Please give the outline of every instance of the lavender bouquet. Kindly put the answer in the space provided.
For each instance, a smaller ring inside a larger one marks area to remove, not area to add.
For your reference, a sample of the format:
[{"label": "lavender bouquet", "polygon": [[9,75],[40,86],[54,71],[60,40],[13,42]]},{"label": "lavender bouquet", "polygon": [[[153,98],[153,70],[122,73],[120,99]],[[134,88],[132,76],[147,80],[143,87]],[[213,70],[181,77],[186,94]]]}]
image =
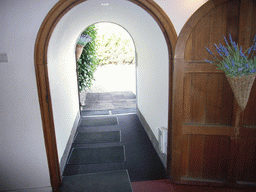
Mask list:
[{"label": "lavender bouquet", "polygon": [[217,66],[218,67],[217,69],[224,71],[226,75],[231,77],[240,76],[247,76],[251,74],[256,73],[256,58],[255,54],[256,48],[256,35],[253,41],[253,45],[244,52],[242,50],[242,46],[239,47],[232,39],[231,35],[229,35],[230,45],[225,36],[224,38],[226,45],[227,46],[224,46],[220,43],[218,47],[215,43],[214,45],[218,54],[220,57],[215,56],[208,48],[206,48],[209,53],[213,56],[213,61],[207,60],[205,60],[206,62],[211,63]]},{"label": "lavender bouquet", "polygon": [[226,46],[221,45],[220,43],[218,47],[215,43],[214,45],[219,56],[215,56],[208,48],[206,48],[209,53],[213,56],[213,61],[206,60],[206,61],[215,65],[218,67],[217,69],[224,71],[228,81],[231,87],[238,104],[240,110],[237,110],[235,126],[234,132],[232,137],[236,139],[239,134],[239,126],[240,114],[246,107],[255,78],[256,74],[256,58],[255,54],[256,48],[256,35],[253,41],[253,45],[244,52],[242,50],[242,46],[239,48],[238,44],[233,41],[231,35],[229,35],[230,44],[224,36]]}]

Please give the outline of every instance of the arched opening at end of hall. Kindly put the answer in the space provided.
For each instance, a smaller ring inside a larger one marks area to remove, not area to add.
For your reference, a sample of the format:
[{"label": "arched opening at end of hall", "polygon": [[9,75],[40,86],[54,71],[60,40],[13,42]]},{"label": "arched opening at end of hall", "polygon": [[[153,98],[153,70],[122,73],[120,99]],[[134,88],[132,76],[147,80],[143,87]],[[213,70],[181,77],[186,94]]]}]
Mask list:
[{"label": "arched opening at end of hall", "polygon": [[100,22],[89,26],[82,32],[78,38],[75,51],[77,63],[77,73],[79,96],[79,100],[81,112],[81,116],[86,116],[106,114],[132,114],[136,113],[137,104],[136,103],[136,52],[135,45],[131,36],[127,30],[121,26],[117,24],[109,22]]}]

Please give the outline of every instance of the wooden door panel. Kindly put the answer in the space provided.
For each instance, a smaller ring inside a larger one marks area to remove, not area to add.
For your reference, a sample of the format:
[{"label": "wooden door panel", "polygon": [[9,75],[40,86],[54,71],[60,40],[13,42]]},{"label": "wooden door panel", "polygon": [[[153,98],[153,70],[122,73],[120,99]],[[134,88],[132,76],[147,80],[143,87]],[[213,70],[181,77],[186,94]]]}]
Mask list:
[{"label": "wooden door panel", "polygon": [[205,124],[205,117],[206,113],[205,108],[206,103],[207,81],[208,77],[207,74],[192,74],[191,84],[190,91],[190,106],[191,110],[190,117],[190,122],[194,124]]},{"label": "wooden door panel", "polygon": [[224,180],[227,178],[228,162],[227,160],[229,155],[229,148],[230,140],[228,136],[216,136],[194,135],[187,135],[185,144],[184,149],[182,156],[183,156],[183,173],[182,177],[185,178],[210,179],[213,180]]},{"label": "wooden door panel", "polygon": [[186,178],[188,173],[189,162],[190,146],[190,135],[183,135],[182,139],[181,140],[182,145],[181,160],[181,164],[180,162],[181,167],[179,171],[181,176],[182,177]]},{"label": "wooden door panel", "polygon": [[196,178],[202,178],[202,170],[204,146],[204,135],[190,135],[190,139],[189,154],[189,163],[187,177]]},{"label": "wooden door panel", "polygon": [[228,136],[205,136],[204,154],[203,171],[203,178],[215,180],[220,180],[222,181],[227,179],[228,161],[229,152],[230,140]]},{"label": "wooden door panel", "polygon": [[239,181],[256,182],[256,165],[255,167],[256,161],[256,140],[255,138],[253,139],[246,137],[242,137],[244,138],[240,138],[238,148],[237,170],[237,180]]},{"label": "wooden door panel", "polygon": [[224,74],[220,73],[190,73],[185,75],[184,82],[184,123],[189,124],[199,124],[222,125],[231,125],[232,120],[233,100],[233,94]]},{"label": "wooden door panel", "polygon": [[222,103],[223,97],[222,98],[224,83],[223,84],[224,79],[223,74],[208,74],[207,92],[206,105],[206,116],[205,123],[208,124],[222,124],[222,111],[225,110],[224,106],[222,106],[223,102]]}]

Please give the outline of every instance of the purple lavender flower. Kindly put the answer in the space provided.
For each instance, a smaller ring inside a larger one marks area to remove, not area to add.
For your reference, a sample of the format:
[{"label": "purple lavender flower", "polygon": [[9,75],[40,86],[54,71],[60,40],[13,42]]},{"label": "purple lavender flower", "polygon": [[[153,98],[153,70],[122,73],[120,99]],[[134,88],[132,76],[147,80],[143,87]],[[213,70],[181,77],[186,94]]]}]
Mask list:
[{"label": "purple lavender flower", "polygon": [[210,54],[212,55],[213,53],[206,47],[205,47]]},{"label": "purple lavender flower", "polygon": [[238,47],[234,42],[233,46],[235,50],[236,52],[238,48]]},{"label": "purple lavender flower", "polygon": [[238,68],[238,71],[242,71],[244,69],[242,68]]},{"label": "purple lavender flower", "polygon": [[253,47],[253,51],[256,51],[256,42]]},{"label": "purple lavender flower", "polygon": [[216,49],[216,50],[220,50],[218,46],[215,44],[214,45]]},{"label": "purple lavender flower", "polygon": [[222,51],[223,47],[223,46],[220,42],[219,44],[219,47]]},{"label": "purple lavender flower", "polygon": [[229,67],[225,62],[224,66],[228,69],[229,69]]},{"label": "purple lavender flower", "polygon": [[232,45],[235,43],[232,39],[231,33],[230,35],[229,33],[229,38]]},{"label": "purple lavender flower", "polygon": [[226,47],[223,47],[223,52],[224,52],[226,57],[229,56],[229,53]]},{"label": "purple lavender flower", "polygon": [[248,50],[248,56],[250,54],[252,49],[253,49],[253,46],[251,46]]},{"label": "purple lavender flower", "polygon": [[232,46],[234,47],[235,51],[237,51],[237,47],[238,48],[236,44],[232,39],[231,34],[229,34],[229,38]]},{"label": "purple lavender flower", "polygon": [[204,60],[207,62],[212,64],[212,61],[208,60]]},{"label": "purple lavender flower", "polygon": [[221,57],[222,55],[223,57],[222,53],[226,54],[225,53],[225,48],[220,42],[219,47],[219,52],[217,51]]},{"label": "purple lavender flower", "polygon": [[225,36],[223,36],[225,41],[226,45],[229,46],[229,44]]},{"label": "purple lavender flower", "polygon": [[222,56],[222,52],[221,54],[222,50],[215,44],[214,43],[215,49],[216,47],[217,53],[221,56]]},{"label": "purple lavender flower", "polygon": [[232,66],[234,67],[235,65],[233,59],[231,61]]},{"label": "purple lavender flower", "polygon": [[256,69],[254,69],[249,72],[251,73],[255,73],[256,71]]},{"label": "purple lavender flower", "polygon": [[246,58],[246,57],[242,51],[242,45],[240,48],[240,53],[241,57]]},{"label": "purple lavender flower", "polygon": [[247,64],[246,63],[245,68],[248,68],[250,66]]}]

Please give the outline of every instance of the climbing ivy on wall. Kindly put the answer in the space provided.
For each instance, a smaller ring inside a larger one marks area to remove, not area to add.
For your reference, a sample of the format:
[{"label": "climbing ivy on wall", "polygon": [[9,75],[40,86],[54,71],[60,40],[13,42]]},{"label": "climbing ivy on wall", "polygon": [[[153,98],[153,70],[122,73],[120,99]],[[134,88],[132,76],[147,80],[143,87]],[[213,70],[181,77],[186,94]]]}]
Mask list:
[{"label": "climbing ivy on wall", "polygon": [[97,29],[95,25],[92,25],[87,28],[86,29],[83,33],[86,36],[90,36],[91,40],[90,42],[85,45],[81,55],[78,61],[77,62],[78,84],[79,88],[79,92],[87,88],[90,88],[94,79],[94,75],[93,77],[94,71],[95,71],[98,64],[98,60],[96,54],[96,43]]}]

